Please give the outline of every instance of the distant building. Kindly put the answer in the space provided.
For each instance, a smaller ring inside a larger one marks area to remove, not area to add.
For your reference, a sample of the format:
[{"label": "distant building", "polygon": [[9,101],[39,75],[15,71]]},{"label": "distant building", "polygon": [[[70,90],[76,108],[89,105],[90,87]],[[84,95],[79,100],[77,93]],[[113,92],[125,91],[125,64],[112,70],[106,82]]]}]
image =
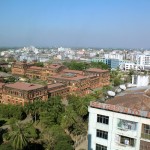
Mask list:
[{"label": "distant building", "polygon": [[90,93],[91,90],[95,88],[102,87],[110,84],[110,78],[109,71],[107,70],[103,70],[95,68],[91,68],[84,71],[85,72],[81,71],[73,70],[66,69],[61,72],[61,73],[54,76],[50,76],[49,79],[49,83],[62,83],[68,86],[69,87],[69,91],[70,93],[74,93],[80,95],[84,95]]},{"label": "distant building", "polygon": [[110,59],[95,57],[97,58],[92,58],[92,60],[90,61],[95,62],[102,62],[106,64],[112,69],[117,69],[119,66],[119,60],[117,59]]},{"label": "distant building", "polygon": [[119,60],[117,59],[106,59],[106,63],[111,69],[115,69],[119,68]]},{"label": "distant building", "polygon": [[89,114],[88,135],[88,150],[150,150],[150,91],[148,90],[139,90],[139,89],[133,93],[130,92],[122,95],[123,96],[118,96],[113,99],[107,101],[106,104],[98,102],[91,102],[91,103],[88,110],[89,110]]},{"label": "distant building", "polygon": [[[36,64],[20,63],[14,63],[12,66],[12,74],[14,74],[20,76],[24,76],[30,79],[40,79],[49,83],[47,84],[52,84],[61,83],[65,85],[64,87],[62,84],[60,88],[68,89],[69,87],[69,92],[72,93],[76,94],[81,95],[81,96],[89,93],[95,88],[99,88],[110,84],[110,74],[108,70],[104,70],[96,68],[90,68],[83,71],[73,70],[66,69],[66,67],[60,64],[52,64],[42,67],[38,67],[34,65]],[[53,87],[56,86],[55,88],[58,89],[53,93],[52,94],[52,90],[50,95],[61,95],[66,95],[62,93],[64,92],[67,93],[66,89],[65,91],[61,90],[60,91],[59,93],[59,86],[53,85]]]},{"label": "distant building", "polygon": [[150,66],[150,55],[137,55],[137,58],[136,63],[140,65],[146,66]]}]

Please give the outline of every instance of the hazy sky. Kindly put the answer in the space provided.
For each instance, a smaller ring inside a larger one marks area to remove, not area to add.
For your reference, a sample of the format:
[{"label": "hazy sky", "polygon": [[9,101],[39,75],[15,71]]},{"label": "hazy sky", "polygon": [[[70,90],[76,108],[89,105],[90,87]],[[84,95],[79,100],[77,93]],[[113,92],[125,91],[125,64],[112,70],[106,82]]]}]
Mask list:
[{"label": "hazy sky", "polygon": [[101,47],[140,48],[150,48],[150,0],[0,0],[0,47],[5,46],[28,46],[32,45],[37,46],[61,46],[70,47],[74,46],[79,47]]}]

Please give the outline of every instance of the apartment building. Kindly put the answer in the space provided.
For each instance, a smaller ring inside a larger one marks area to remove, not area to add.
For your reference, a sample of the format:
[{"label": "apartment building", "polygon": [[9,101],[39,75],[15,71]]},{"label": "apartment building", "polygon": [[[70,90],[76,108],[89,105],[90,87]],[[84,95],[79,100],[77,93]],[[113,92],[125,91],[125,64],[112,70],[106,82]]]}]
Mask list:
[{"label": "apartment building", "polygon": [[88,137],[88,150],[150,150],[150,96],[150,90],[137,90],[133,92],[128,91],[128,93],[125,93],[110,100],[109,100],[104,104],[105,103],[95,102],[91,102],[91,103],[88,109],[89,110],[89,114]]}]

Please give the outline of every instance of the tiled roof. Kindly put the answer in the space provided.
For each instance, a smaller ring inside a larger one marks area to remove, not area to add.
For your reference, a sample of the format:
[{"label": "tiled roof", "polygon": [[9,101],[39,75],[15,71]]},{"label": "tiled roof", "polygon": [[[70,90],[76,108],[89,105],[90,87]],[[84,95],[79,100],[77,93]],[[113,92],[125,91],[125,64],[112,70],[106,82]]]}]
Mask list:
[{"label": "tiled roof", "polygon": [[57,75],[49,78],[58,79],[72,81],[76,81],[84,79],[88,78],[86,77],[88,76],[78,75],[72,76],[68,76],[64,74],[60,74],[62,75]]},{"label": "tiled roof", "polygon": [[42,70],[42,67],[32,66],[29,68],[27,69],[29,70]]},{"label": "tiled roof", "polygon": [[8,87],[16,89],[30,91],[28,90],[33,90],[44,87],[43,85],[37,84],[28,83],[22,82],[18,82],[10,84],[5,84],[6,87]]},{"label": "tiled roof", "polygon": [[56,83],[54,84],[50,84],[48,85],[48,89],[55,88],[55,87],[64,86],[64,84],[60,83]]},{"label": "tiled roof", "polygon": [[82,75],[83,73],[83,71],[74,70],[64,69],[63,72],[68,73],[74,73]]},{"label": "tiled roof", "polygon": [[106,100],[106,104],[110,104],[114,105],[121,106],[133,109],[135,109],[143,111],[150,111],[150,98],[143,90],[139,91],[140,90],[129,93],[124,94],[120,96],[116,96],[116,97],[107,101]]}]

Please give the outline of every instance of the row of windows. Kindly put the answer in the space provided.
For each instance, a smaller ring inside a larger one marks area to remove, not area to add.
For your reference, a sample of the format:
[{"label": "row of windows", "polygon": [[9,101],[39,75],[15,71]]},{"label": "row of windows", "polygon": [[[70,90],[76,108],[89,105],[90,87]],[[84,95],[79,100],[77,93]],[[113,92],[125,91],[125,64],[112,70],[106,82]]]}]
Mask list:
[{"label": "row of windows", "polygon": [[96,132],[96,136],[100,138],[107,139],[108,139],[108,132],[100,130],[97,129]]},{"label": "row of windows", "polygon": [[107,147],[99,144],[96,144],[96,150],[107,150]]},{"label": "row of windows", "polygon": [[108,116],[100,115],[98,113],[97,118],[97,122],[105,124],[109,124],[109,117]]}]

